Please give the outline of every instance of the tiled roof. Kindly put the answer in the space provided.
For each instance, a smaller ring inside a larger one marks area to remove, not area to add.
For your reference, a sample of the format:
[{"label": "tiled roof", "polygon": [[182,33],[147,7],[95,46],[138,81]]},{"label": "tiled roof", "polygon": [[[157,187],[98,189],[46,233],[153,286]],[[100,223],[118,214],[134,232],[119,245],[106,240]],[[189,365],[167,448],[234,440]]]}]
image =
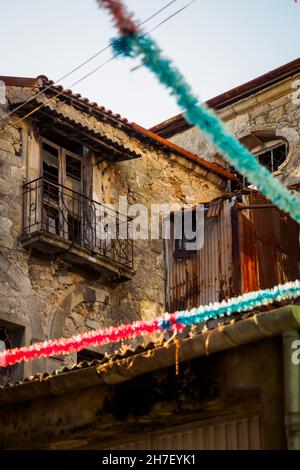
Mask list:
[{"label": "tiled roof", "polygon": [[259,311],[241,315],[237,314],[226,318],[224,323],[211,319],[206,328],[199,332],[193,331],[181,338],[179,351],[174,341],[168,341],[153,343],[133,349],[128,348],[125,352],[105,358],[101,361],[84,362],[49,373],[39,374],[27,378],[16,384],[10,384],[0,388],[0,406],[12,405],[19,402],[23,402],[66,394],[73,391],[101,385],[108,386],[113,386],[145,374],[171,367],[175,367],[176,357],[178,357],[179,363],[196,359],[200,357],[256,341],[280,335],[285,331],[293,329],[299,329],[300,321],[300,305],[291,305],[286,302],[278,309],[278,304],[273,306],[273,311]]},{"label": "tiled roof", "polygon": [[[12,383],[8,383],[4,386],[0,386],[0,390],[19,386],[27,383],[40,382],[46,381],[54,377],[79,370],[94,368],[111,364],[128,359],[132,357],[149,353],[163,347],[174,344],[163,337],[155,342],[152,341],[146,344],[141,344],[136,347],[128,345],[123,345],[113,354],[105,354],[103,358],[90,361],[85,360],[70,366],[65,366],[59,369],[56,369],[50,372],[38,373],[32,376],[27,377],[20,381]],[[186,329],[184,333],[177,335],[182,339],[188,339],[191,337],[198,337],[208,331],[213,331],[221,325],[228,325],[251,317],[259,312],[265,312],[275,307],[266,306],[254,311],[246,313],[234,313],[227,317],[224,317],[217,320],[209,320],[200,324],[191,332],[190,328]],[[282,302],[277,304],[277,306],[284,305],[289,302]]]},{"label": "tiled roof", "polygon": [[63,94],[68,96],[74,100],[82,102],[86,106],[84,107],[89,107],[100,112],[108,115],[123,123],[128,123],[128,119],[123,117],[119,114],[113,113],[113,110],[107,109],[103,106],[95,102],[92,102],[87,98],[78,93],[74,93],[71,89],[65,89],[60,85],[55,85],[53,81],[48,79],[46,76],[41,75],[36,78],[37,81],[42,82],[42,87],[51,87],[50,89],[58,93],[63,92]]},{"label": "tiled roof", "polygon": [[56,85],[44,75],[40,75],[35,78],[28,78],[5,76],[0,76],[0,80],[4,81],[7,86],[11,86],[29,88],[37,88],[41,91],[45,88],[49,87],[44,94],[54,96],[60,92],[59,99],[71,101],[73,106],[98,117],[102,120],[105,120],[114,126],[122,129],[129,134],[144,142],[160,148],[166,152],[172,152],[188,160],[210,172],[214,173],[224,179],[228,180],[237,181],[237,177],[217,164],[212,163],[197,155],[186,150],[149,130],[135,123],[131,123],[125,118],[120,116],[120,114],[115,114],[110,110],[95,102],[90,102],[89,99],[83,97],[79,94],[75,93],[68,89],[64,89],[61,85]]},{"label": "tiled roof", "polygon": [[136,355],[141,354],[159,347],[163,346],[165,341],[158,341],[156,342],[150,342],[145,345],[141,345],[134,347],[127,346],[126,349],[116,351],[113,355],[105,354],[102,359],[96,359],[89,361],[84,360],[78,363],[75,363],[70,366],[65,366],[59,369],[56,369],[50,372],[38,373],[34,375],[26,377],[19,381],[14,382],[10,382],[4,385],[0,385],[0,390],[18,386],[23,384],[30,383],[46,381],[53,377],[67,373],[73,372],[84,369],[96,367],[128,358]]},{"label": "tiled roof", "polygon": [[[297,59],[290,62],[250,81],[223,93],[213,98],[209,99],[206,103],[208,106],[216,110],[226,107],[228,105],[245,98],[256,92],[260,91],[300,72],[300,58]],[[152,127],[150,130],[164,137],[169,138],[177,133],[182,132],[192,127],[185,119],[183,113],[181,113]]]}]

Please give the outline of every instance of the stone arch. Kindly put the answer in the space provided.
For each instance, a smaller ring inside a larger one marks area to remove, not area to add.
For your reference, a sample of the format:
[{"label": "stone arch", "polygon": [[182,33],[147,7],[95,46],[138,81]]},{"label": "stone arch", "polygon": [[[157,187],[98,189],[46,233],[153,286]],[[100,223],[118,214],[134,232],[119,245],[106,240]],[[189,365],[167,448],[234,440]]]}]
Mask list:
[{"label": "stone arch", "polygon": [[[0,253],[0,270],[9,280],[12,287],[20,292],[28,307],[28,310],[30,317],[28,326],[30,327],[30,337],[26,339],[35,341],[44,339],[44,334],[41,320],[38,314],[38,302],[32,290],[31,284],[29,280],[11,260]],[[11,321],[18,323],[18,317],[11,315]]]},{"label": "stone arch", "polygon": [[100,302],[104,304],[109,304],[110,298],[108,292],[103,289],[93,287],[83,284],[81,284],[76,286],[72,286],[68,289],[67,289],[62,298],[59,305],[55,310],[53,314],[52,319],[50,323],[49,334],[49,338],[52,339],[61,337],[63,334],[63,330],[65,323],[67,317],[74,308],[78,305],[83,302]]}]

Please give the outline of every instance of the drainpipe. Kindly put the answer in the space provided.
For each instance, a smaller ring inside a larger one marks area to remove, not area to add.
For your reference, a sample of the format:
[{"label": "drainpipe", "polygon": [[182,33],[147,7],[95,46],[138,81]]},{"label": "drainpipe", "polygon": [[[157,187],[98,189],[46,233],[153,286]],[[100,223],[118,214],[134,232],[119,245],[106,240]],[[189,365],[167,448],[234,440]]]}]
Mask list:
[{"label": "drainpipe", "polygon": [[282,335],[283,339],[284,388],[285,402],[285,426],[288,449],[291,450],[300,450],[300,365],[292,363],[293,343],[299,339],[299,333],[297,329],[284,331]]}]

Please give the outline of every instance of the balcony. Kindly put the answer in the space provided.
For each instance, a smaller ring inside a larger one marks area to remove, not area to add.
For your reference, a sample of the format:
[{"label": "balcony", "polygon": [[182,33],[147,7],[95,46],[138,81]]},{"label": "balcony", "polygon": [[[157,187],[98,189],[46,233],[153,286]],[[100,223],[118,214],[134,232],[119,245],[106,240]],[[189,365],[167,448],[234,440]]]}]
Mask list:
[{"label": "balcony", "polygon": [[53,182],[43,177],[34,180],[24,184],[23,195],[23,227],[22,242],[24,246],[59,257],[69,262],[92,270],[98,273],[99,277],[110,280],[125,281],[131,279],[133,275],[133,241],[128,237],[130,218],[71,189],[62,185]]}]

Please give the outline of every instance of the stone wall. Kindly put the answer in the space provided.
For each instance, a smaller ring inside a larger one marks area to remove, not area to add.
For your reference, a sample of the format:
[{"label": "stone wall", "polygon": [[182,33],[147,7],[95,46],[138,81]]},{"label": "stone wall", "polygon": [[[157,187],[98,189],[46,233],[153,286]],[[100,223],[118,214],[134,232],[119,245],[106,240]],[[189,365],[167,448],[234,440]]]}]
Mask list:
[{"label": "stone wall", "polygon": [[[21,244],[23,210],[22,183],[40,177],[39,129],[32,121],[26,120],[9,129],[0,128],[0,310],[0,319],[22,326],[25,332],[24,344],[64,335],[68,336],[91,329],[135,320],[152,318],[163,311],[165,299],[165,274],[163,244],[162,240],[137,240],[134,245],[134,268],[136,273],[131,282],[111,285],[100,281],[91,272],[77,268],[57,258],[25,249]],[[177,202],[181,204],[194,204],[209,200],[221,194],[226,182],[216,175],[177,155],[165,153],[157,147],[146,144],[120,130],[102,122],[66,104],[56,102],[63,114],[102,132],[112,139],[141,154],[141,158],[120,163],[93,165],[93,199],[109,204],[116,203],[120,195],[127,196],[129,204],[136,203],[144,204]],[[25,364],[23,374],[52,369],[61,364],[59,357]],[[9,103],[17,103],[26,99],[32,90],[11,87],[7,89]],[[74,361],[76,354],[65,359],[67,363]],[[1,116],[9,109],[2,104]],[[16,122],[14,117],[9,123]]]},{"label": "stone wall", "polygon": [[[274,137],[288,142],[288,153],[287,158],[276,173],[276,176],[282,180],[284,184],[297,184],[300,180],[300,118],[299,93],[298,91],[300,74],[288,79],[284,80],[279,83],[274,85],[225,107],[218,111],[219,116],[223,119],[228,127],[239,139],[243,139],[252,133],[273,133]],[[175,143],[211,161],[222,162],[220,158],[216,153],[215,149],[197,128],[193,127],[188,130],[177,134],[170,138]]]}]

